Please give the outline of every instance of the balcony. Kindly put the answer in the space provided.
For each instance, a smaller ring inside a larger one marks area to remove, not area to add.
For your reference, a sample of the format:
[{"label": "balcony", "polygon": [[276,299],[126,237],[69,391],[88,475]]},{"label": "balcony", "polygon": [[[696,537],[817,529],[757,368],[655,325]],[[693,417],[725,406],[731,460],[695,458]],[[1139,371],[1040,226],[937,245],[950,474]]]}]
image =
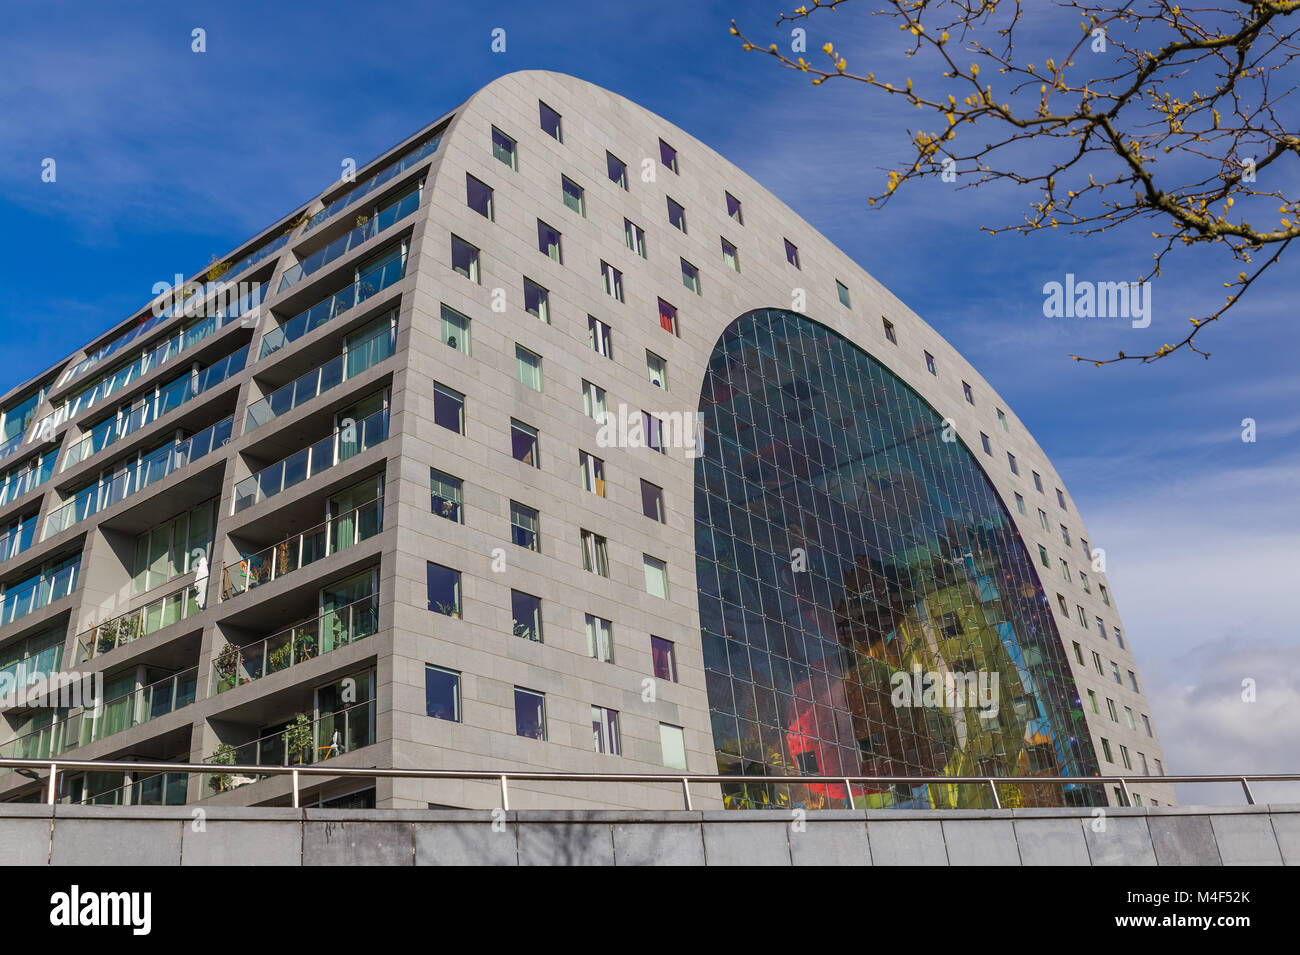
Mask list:
[{"label": "balcony", "polygon": [[233,431],[233,417],[229,417],[179,443],[159,449],[124,472],[114,476],[111,481],[90,486],[77,494],[73,499],[48,515],[42,539],[47,539],[106,508],[158,482],[227,443]]},{"label": "balcony", "polygon": [[230,599],[375,536],[382,530],[382,498],[378,498],[261,551],[243,557],[238,563],[223,565],[221,600]]},{"label": "balcony", "polygon": [[168,627],[201,611],[204,595],[199,586],[190,585],[155,600],[140,608],[121,614],[87,630],[78,637],[76,659],[78,665],[138,639]]},{"label": "balcony", "polygon": [[33,463],[30,467],[23,468],[6,474],[0,482],[0,507],[6,505],[40,486],[52,477],[57,459],[57,450],[52,450]]},{"label": "balcony", "polygon": [[309,232],[349,205],[416,165],[438,149],[441,137],[440,131],[428,141],[401,159],[380,171],[375,175],[337,198],[310,219],[303,233]]},{"label": "balcony", "polygon": [[387,329],[379,330],[367,338],[349,345],[347,352],[320,366],[249,406],[244,429],[246,433],[296,408],[321,394],[358,375],[391,356],[395,350],[396,332],[391,326]]},{"label": "balcony", "polygon": [[412,213],[419,207],[422,191],[422,183],[407,194],[375,210],[375,214],[362,224],[286,270],[278,290],[280,294],[307,276],[311,275],[350,252]]},{"label": "balcony", "polygon": [[230,643],[217,656],[212,667],[212,691],[215,695],[287,669],[341,647],[349,645],[376,633],[378,628],[378,596],[368,596],[353,603],[297,624],[255,643],[240,647]]},{"label": "balcony", "polygon": [[33,542],[38,515],[33,515],[26,520],[12,526],[0,536],[0,564],[28,549]]},{"label": "balcony", "polygon": [[384,408],[353,424],[337,430],[325,438],[239,482],[235,487],[233,512],[237,513],[329,469],[382,442],[388,437],[388,409]]},{"label": "balcony", "polygon": [[0,606],[0,627],[22,618],[75,591],[79,578],[81,557],[79,553],[72,562],[57,565],[53,573],[29,580],[19,585],[16,589],[4,592]]}]

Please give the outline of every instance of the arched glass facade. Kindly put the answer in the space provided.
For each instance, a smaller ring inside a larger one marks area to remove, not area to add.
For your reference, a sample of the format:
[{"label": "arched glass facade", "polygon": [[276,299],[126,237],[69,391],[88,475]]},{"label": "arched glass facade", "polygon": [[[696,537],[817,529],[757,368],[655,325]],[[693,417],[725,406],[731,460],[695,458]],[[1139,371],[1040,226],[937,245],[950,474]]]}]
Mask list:
[{"label": "arched glass facade", "polygon": [[[970,450],[943,427],[941,416],[889,370],[845,338],[787,310],[761,310],[741,316],[724,331],[711,356],[699,404],[705,420],[704,454],[695,463],[697,573],[707,687],[719,773],[765,775],[1090,775],[1098,771],[1076,690],[1049,606],[1014,524]],[[856,808],[975,808],[993,804],[987,786],[853,786],[849,797]],[[846,786],[787,783],[723,787],[727,806],[846,807]],[[1101,788],[1046,785],[999,788],[1003,806],[1104,805]]]}]

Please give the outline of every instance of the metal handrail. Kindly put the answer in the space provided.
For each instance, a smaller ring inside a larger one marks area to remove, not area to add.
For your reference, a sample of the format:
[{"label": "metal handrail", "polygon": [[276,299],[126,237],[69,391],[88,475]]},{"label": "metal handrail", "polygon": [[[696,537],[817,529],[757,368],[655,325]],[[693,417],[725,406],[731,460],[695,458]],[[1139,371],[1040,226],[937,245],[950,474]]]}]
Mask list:
[{"label": "metal handrail", "polygon": [[873,784],[948,785],[959,784],[989,786],[998,809],[997,785],[1090,785],[1115,783],[1123,787],[1127,799],[1129,781],[1160,784],[1235,783],[1242,786],[1248,805],[1256,805],[1250,782],[1300,782],[1300,774],[1195,775],[1150,777],[1142,776],[793,776],[656,773],[573,773],[540,771],[442,770],[387,767],[288,766],[232,764],[44,759],[34,758],[0,758],[0,768],[49,770],[48,804],[55,804],[57,774],[61,770],[107,771],[146,771],[158,773],[253,775],[291,775],[293,787],[293,807],[298,808],[300,776],[474,780],[491,780],[500,783],[503,808],[509,810],[508,781],[672,783],[681,785],[686,809],[692,809],[690,784],[833,785]]}]

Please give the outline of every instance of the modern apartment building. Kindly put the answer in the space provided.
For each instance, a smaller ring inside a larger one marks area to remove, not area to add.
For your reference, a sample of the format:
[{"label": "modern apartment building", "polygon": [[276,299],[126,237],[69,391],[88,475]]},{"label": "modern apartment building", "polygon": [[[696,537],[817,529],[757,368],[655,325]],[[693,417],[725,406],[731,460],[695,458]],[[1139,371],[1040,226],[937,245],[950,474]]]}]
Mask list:
[{"label": "modern apartment building", "polygon": [[[696,806],[912,807],[989,805],[986,788],[801,785],[799,775],[1126,774],[1135,801],[1171,804],[1160,745],[1104,564],[1061,478],[1005,400],[922,319],[759,184],[682,130],[619,96],[560,73],[511,73],[193,277],[164,309],[156,301],[0,401],[0,675],[3,755],[214,762],[212,776],[62,773],[59,799],[118,804],[287,805],[287,779],[221,772],[222,765],[300,762],[443,769],[756,774],[782,777],[765,786],[699,787]],[[305,804],[399,808],[498,806],[495,782],[337,779],[305,786]],[[512,788],[512,808],[678,807],[677,785],[544,783]],[[22,691],[36,677],[69,671],[102,674],[104,705],[52,707]],[[1117,803],[1115,786],[1002,788],[1004,805]],[[0,800],[41,799],[41,780],[5,771]]]}]

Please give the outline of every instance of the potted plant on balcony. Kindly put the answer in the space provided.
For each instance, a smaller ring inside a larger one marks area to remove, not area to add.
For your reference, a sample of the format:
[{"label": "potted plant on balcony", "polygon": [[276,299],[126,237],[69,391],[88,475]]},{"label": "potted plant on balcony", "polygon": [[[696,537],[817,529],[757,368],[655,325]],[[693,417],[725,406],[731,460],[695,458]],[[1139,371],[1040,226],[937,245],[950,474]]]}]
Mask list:
[{"label": "potted plant on balcony", "polygon": [[293,638],[293,663],[299,663],[317,656],[317,635],[312,631],[304,627],[295,631]]},{"label": "potted plant on balcony", "polygon": [[[236,763],[237,748],[231,744],[219,743],[209,760],[211,764],[230,766]],[[215,774],[210,779],[210,786],[217,792],[224,792],[233,788],[234,774]]]},{"label": "potted plant on balcony", "polygon": [[300,765],[310,761],[313,740],[312,725],[309,717],[304,713],[297,713],[282,733],[287,761],[291,763],[295,762]]},{"label": "potted plant on balcony", "polygon": [[218,676],[217,693],[223,692],[235,686],[237,681],[238,668],[242,660],[242,649],[234,644],[226,644],[216,657],[214,661],[214,667]]}]

